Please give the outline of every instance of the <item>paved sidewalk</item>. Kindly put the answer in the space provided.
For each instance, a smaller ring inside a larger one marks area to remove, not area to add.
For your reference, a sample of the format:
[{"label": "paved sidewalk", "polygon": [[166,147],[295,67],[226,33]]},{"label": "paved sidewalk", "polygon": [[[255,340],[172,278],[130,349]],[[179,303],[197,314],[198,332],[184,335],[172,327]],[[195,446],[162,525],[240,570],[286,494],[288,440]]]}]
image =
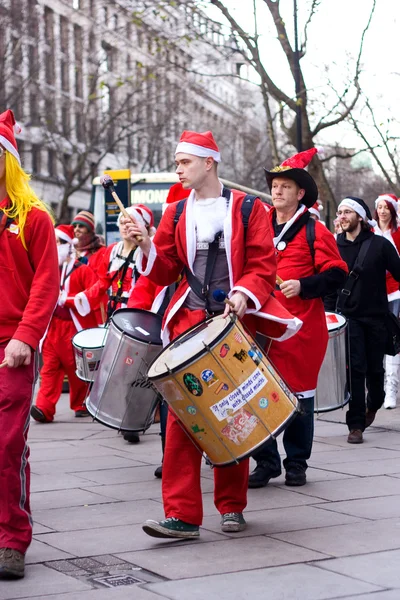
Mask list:
[{"label": "paved sidewalk", "polygon": [[163,541],[146,536],[140,527],[143,519],[163,517],[160,482],[152,474],[160,459],[160,443],[157,426],[153,426],[138,445],[127,444],[116,432],[88,419],[74,419],[63,396],[55,423],[47,425],[32,423],[30,432],[32,475],[32,507],[34,515],[34,541],[27,555],[26,579],[14,582],[0,582],[0,600],[23,598],[42,598],[49,600],[249,600],[254,598],[280,600],[327,600],[340,599],[375,600],[400,600],[400,409],[380,412],[374,424],[366,433],[363,446],[347,445],[343,411],[336,411],[317,419],[315,443],[306,487],[287,488],[282,476],[262,490],[249,490],[246,531],[236,535],[221,533],[213,499],[212,471],[204,465],[203,478],[205,518],[200,541]]}]

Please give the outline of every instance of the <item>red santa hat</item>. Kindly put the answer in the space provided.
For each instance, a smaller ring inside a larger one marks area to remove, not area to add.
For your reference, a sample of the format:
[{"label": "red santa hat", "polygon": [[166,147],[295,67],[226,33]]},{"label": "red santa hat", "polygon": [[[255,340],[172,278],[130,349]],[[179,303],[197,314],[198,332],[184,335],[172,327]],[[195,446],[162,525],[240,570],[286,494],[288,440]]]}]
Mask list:
[{"label": "red santa hat", "polygon": [[[152,227],[154,226],[154,217],[152,211],[144,205],[138,204],[133,206],[130,206],[126,209],[127,213],[140,223],[147,226]],[[124,213],[121,212],[118,217],[118,226]]]},{"label": "red santa hat", "polygon": [[55,233],[58,238],[70,244],[74,244],[74,227],[71,225],[63,224],[59,224],[55,229]]},{"label": "red santa hat", "polygon": [[383,194],[378,196],[378,197],[375,201],[375,209],[379,208],[378,207],[379,202],[383,200],[391,204],[394,208],[397,213],[398,207],[398,202],[397,198],[394,194],[386,193],[388,194]]},{"label": "red santa hat", "polygon": [[21,128],[16,124],[15,118],[12,110],[9,109],[4,112],[0,114],[0,144],[18,160],[19,164],[21,164],[20,156],[18,150],[15,134],[21,132]]},{"label": "red santa hat", "polygon": [[311,213],[316,216],[319,221],[320,219],[320,213],[323,209],[323,206],[317,201],[308,209],[310,213]]},{"label": "red santa hat", "polygon": [[180,153],[180,152],[190,154],[204,158],[211,157],[217,162],[221,162],[221,156],[216,142],[211,131],[208,131],[200,133],[192,131],[185,130],[182,134],[176,149],[175,154]]},{"label": "red santa hat", "polygon": [[166,203],[168,204],[176,202],[180,200],[187,199],[190,193],[190,190],[187,190],[183,188],[182,184],[179,182],[173,185],[172,185],[169,191],[166,199]]}]

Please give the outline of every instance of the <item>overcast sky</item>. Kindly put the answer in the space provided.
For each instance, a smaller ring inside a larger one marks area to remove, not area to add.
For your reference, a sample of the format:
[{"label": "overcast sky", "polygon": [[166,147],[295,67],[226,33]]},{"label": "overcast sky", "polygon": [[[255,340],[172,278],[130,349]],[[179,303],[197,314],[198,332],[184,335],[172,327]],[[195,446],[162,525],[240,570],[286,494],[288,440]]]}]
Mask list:
[{"label": "overcast sky", "polygon": [[[308,88],[313,88],[315,96],[326,90],[327,66],[329,76],[338,90],[342,90],[346,75],[353,72],[362,32],[367,23],[373,2],[369,0],[322,0],[309,28],[307,54],[301,63]],[[361,78],[362,87],[373,102],[379,119],[382,123],[388,115],[393,114],[400,120],[400,64],[399,57],[400,37],[399,33],[400,19],[400,0],[377,0],[377,4],[372,22],[365,39],[362,63],[363,71]],[[270,14],[263,0],[257,0],[257,23],[263,55],[264,63],[273,79],[289,94],[293,94],[293,83],[288,71],[286,60],[280,48]],[[237,19],[247,30],[253,31],[254,24],[252,12],[253,0],[226,0],[225,4],[230,8]],[[325,142],[336,141],[345,145],[354,145],[355,138],[348,128],[336,129],[324,134]],[[311,0],[297,0],[298,12],[299,34],[302,39],[304,25],[311,4]],[[281,12],[288,29],[293,35],[293,0],[281,0]],[[213,16],[219,18],[219,11],[214,11]]]}]

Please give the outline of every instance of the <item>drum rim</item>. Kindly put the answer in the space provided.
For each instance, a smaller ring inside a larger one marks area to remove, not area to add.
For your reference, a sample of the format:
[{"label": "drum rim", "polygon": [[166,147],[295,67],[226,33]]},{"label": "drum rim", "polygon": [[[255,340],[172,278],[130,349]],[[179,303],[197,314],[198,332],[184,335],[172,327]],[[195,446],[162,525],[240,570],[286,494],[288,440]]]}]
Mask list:
[{"label": "drum rim", "polygon": [[[95,350],[104,348],[105,343],[108,332],[108,328],[99,326],[100,327],[92,327],[84,329],[81,330],[75,333],[71,340],[72,343],[75,348],[81,350],[87,349],[90,350]],[[89,331],[90,330],[100,330],[102,331],[104,336],[103,343],[102,345],[92,346],[86,345],[88,344],[82,345],[78,345],[74,340],[77,336],[81,334],[85,331]]]},{"label": "drum rim", "polygon": [[[216,316],[205,318],[205,319],[194,325],[178,336],[167,345],[157,357],[155,357],[148,367],[147,376],[150,381],[157,381],[166,377],[170,373],[174,374],[189,366],[199,359],[206,352],[206,348],[204,348],[186,360],[176,367],[159,375],[149,376],[149,373],[153,365],[161,356],[167,350],[179,340],[185,336],[190,332],[208,321],[212,321]],[[231,320],[225,329],[223,329],[209,346],[213,349],[226,335],[235,326],[235,321]]]},{"label": "drum rim", "polygon": [[334,328],[329,329],[328,324],[327,327],[329,335],[338,332],[347,327],[348,323],[348,319],[343,315],[342,314],[337,312],[338,311],[325,311],[325,315],[329,314],[333,314],[338,316],[344,319],[344,323],[341,324]]},{"label": "drum rim", "polygon": [[136,341],[146,344],[152,343],[150,344],[157,346],[162,346],[162,340],[160,334],[159,342],[147,342],[143,339],[139,339],[126,331],[119,326],[114,320],[114,316],[121,313],[146,313],[158,319],[160,323],[160,332],[161,330],[162,322],[162,318],[160,315],[149,310],[134,308],[121,308],[114,311],[111,317],[110,322],[115,328],[119,332]]}]

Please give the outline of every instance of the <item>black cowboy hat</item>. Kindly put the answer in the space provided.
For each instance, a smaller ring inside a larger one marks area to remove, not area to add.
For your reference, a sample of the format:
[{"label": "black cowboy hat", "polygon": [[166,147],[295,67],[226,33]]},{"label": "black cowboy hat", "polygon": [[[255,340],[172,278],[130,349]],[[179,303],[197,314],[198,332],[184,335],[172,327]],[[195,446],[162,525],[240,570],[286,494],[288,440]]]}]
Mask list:
[{"label": "black cowboy hat", "polygon": [[318,200],[318,188],[312,176],[303,168],[309,164],[313,155],[318,151],[315,147],[308,150],[295,155],[286,160],[279,166],[271,170],[264,169],[268,186],[271,192],[273,178],[284,177],[293,180],[298,184],[300,188],[306,191],[301,201],[308,209]]}]

